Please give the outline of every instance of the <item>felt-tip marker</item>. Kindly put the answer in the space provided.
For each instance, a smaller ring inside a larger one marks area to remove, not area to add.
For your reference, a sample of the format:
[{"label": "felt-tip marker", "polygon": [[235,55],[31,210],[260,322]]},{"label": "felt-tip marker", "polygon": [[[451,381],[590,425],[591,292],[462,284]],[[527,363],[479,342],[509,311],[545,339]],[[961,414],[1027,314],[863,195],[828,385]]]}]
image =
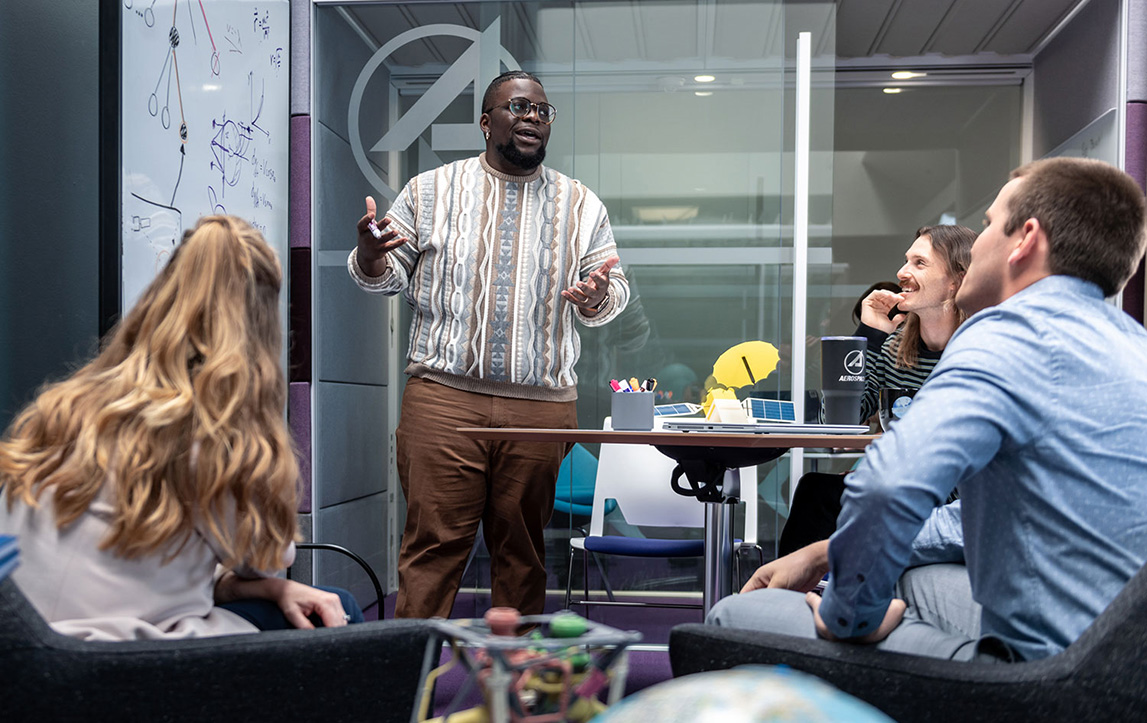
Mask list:
[{"label": "felt-tip marker", "polygon": [[372,219],[368,224],[369,229],[374,237],[374,238],[378,239],[382,239],[383,232],[379,228],[374,219]]},{"label": "felt-tip marker", "polygon": [[617,380],[610,380],[609,384],[613,391],[618,392],[622,391],[622,388]]}]

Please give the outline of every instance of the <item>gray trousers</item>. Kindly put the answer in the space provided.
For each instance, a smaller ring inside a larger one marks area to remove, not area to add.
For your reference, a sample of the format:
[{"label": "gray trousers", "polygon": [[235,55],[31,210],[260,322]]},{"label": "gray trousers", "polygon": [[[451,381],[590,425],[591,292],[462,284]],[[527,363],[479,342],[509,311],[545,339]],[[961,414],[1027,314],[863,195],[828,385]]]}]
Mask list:
[{"label": "gray trousers", "polygon": [[[1000,660],[995,657],[978,654],[977,645],[980,639],[980,607],[972,598],[969,579],[964,565],[938,564],[910,569],[904,573],[897,587],[896,596],[906,601],[907,607],[903,620],[876,648],[915,655],[956,660]],[[803,593],[773,588],[725,597],[709,612],[706,623],[722,626],[757,630],[812,639],[817,637],[813,616]]]}]

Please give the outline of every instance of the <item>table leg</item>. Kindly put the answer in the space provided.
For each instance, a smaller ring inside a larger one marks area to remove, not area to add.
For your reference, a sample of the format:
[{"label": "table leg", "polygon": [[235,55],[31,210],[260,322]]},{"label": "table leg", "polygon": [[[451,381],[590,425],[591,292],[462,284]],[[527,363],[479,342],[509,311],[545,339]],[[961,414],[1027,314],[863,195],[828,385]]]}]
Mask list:
[{"label": "table leg", "polygon": [[705,564],[703,594],[703,609],[705,616],[720,599],[732,593],[732,505],[719,502],[706,503],[705,533]]}]

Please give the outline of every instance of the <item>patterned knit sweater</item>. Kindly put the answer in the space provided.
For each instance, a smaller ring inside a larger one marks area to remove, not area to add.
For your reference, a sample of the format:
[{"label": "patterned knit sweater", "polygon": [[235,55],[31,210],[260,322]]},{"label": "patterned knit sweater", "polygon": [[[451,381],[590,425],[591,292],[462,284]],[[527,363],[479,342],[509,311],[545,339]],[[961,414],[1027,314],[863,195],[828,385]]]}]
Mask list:
[{"label": "patterned knit sweater", "polygon": [[629,287],[620,265],[613,267],[606,306],[591,319],[559,295],[617,253],[606,210],[595,194],[578,181],[540,165],[530,176],[508,176],[489,167],[484,154],[422,173],[407,183],[386,215],[397,232],[410,240],[386,256],[388,267],[380,277],[365,277],[357,263],[357,247],[348,258],[349,275],[366,291],[392,295],[403,292],[413,309],[407,373],[460,389],[497,396],[564,402],[577,398],[575,366],[581,350],[574,319],[590,327],[604,324],[616,317],[628,303]]}]

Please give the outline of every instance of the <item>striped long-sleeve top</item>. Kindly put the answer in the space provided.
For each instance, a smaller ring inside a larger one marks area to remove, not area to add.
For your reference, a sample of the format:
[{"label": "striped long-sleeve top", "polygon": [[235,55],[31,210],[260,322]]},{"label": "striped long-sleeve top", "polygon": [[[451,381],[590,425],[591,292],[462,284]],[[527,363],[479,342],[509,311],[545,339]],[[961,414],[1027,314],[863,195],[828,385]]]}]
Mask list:
[{"label": "striped long-sleeve top", "polygon": [[868,351],[866,355],[866,387],[861,406],[861,424],[878,411],[880,388],[920,389],[941,358],[942,351],[931,351],[920,341],[917,364],[910,368],[899,367],[895,361],[902,336],[903,325],[889,334],[861,324],[855,335],[868,338]]},{"label": "striped long-sleeve top", "polygon": [[595,194],[578,181],[541,165],[529,176],[510,176],[490,168],[483,154],[422,173],[407,183],[386,215],[397,232],[410,240],[386,256],[388,267],[380,277],[366,277],[358,267],[355,249],[347,260],[351,277],[366,291],[391,295],[403,292],[413,309],[407,373],[468,391],[515,398],[568,401],[577,397],[575,366],[581,350],[574,319],[587,326],[603,325],[617,316],[629,301],[629,287],[620,264],[612,269],[607,303],[597,315],[589,318],[559,295],[617,253],[606,209]]}]

